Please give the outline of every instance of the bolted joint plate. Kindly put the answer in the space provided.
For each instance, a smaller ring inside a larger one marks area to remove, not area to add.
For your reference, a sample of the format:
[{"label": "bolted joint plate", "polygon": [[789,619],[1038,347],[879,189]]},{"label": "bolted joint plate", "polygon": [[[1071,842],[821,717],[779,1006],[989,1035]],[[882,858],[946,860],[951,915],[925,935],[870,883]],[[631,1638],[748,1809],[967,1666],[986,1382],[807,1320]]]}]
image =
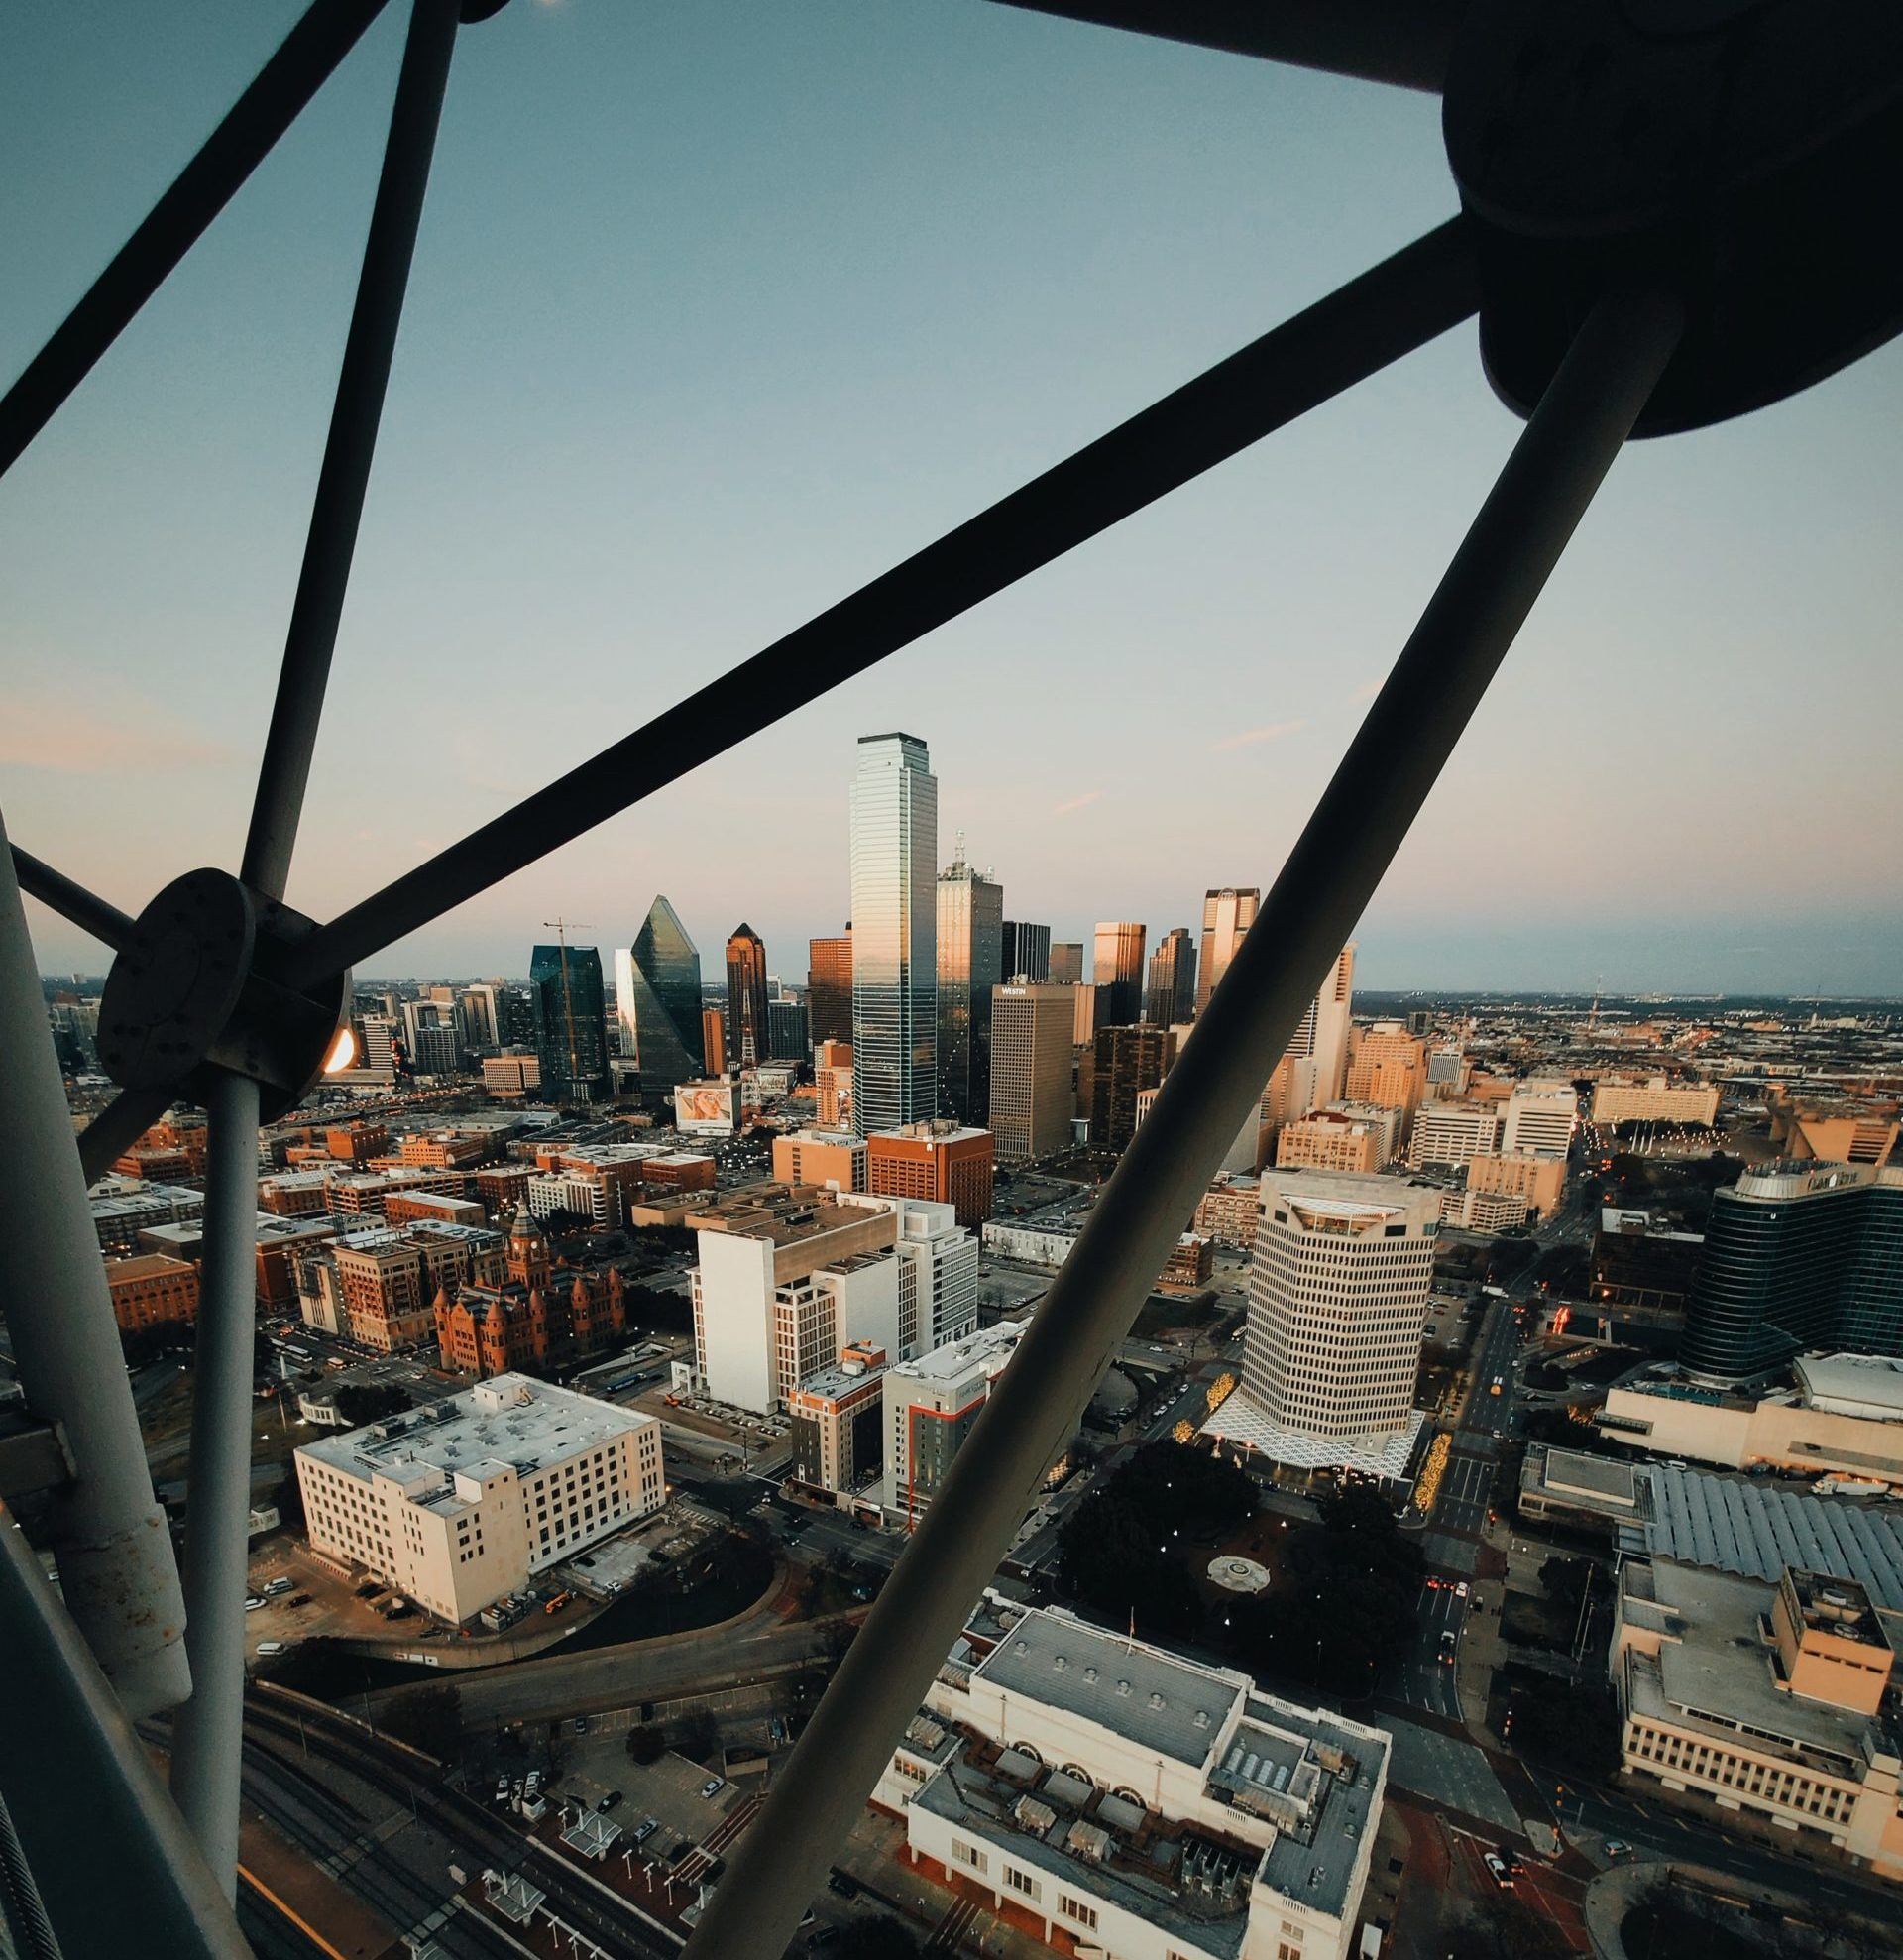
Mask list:
[{"label": "bolted joint plate", "polygon": [[256,894],[228,872],[202,868],[175,880],[157,895],[139,916],[129,943],[113,964],[101,1001],[98,1047],[108,1074],[123,1087],[163,1091],[203,1103],[211,1070],[224,1069],[259,1082],[264,1093],[260,1111],[268,1121],[295,1104],[316,1081],[345,1014],[350,976],[345,972],[298,990],[276,979],[277,964],[293,943],[315,929],[314,922],[278,901]]},{"label": "bolted joint plate", "polygon": [[1688,331],[1634,432],[1645,436],[1699,427],[1784,399],[1855,360],[1903,328],[1903,257],[1894,250],[1895,211],[1903,194],[1903,7],[1894,0],[1574,0],[1534,7],[1521,0],[1473,0],[1449,65],[1442,124],[1450,166],[1479,236],[1482,355],[1492,386],[1516,412],[1529,413],[1599,295],[1618,285],[1665,283],[1688,304]]}]

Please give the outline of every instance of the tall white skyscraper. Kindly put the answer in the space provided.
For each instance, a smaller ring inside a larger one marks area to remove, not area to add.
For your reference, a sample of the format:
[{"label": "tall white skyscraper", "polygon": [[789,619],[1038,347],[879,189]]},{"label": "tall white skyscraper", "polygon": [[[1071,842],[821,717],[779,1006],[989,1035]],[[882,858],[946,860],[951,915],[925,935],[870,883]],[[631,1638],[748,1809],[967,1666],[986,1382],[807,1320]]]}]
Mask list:
[{"label": "tall white skyscraper", "polygon": [[1283,1170],[1264,1171],[1250,1284],[1242,1387],[1218,1408],[1207,1427],[1283,1461],[1309,1467],[1345,1464],[1375,1473],[1401,1475],[1420,1422],[1413,1401],[1440,1211],[1440,1191],[1402,1178]]},{"label": "tall white skyscraper", "polygon": [[1230,888],[1209,889],[1205,895],[1195,1002],[1197,1012],[1205,1007],[1216,983],[1220,980],[1258,911],[1259,893],[1257,888]]},{"label": "tall white skyscraper", "polygon": [[1290,1066],[1287,1099],[1289,1116],[1303,1115],[1343,1097],[1351,1020],[1354,946],[1344,946],[1306,1012],[1285,1054]]},{"label": "tall white skyscraper", "polygon": [[901,732],[860,738],[849,802],[852,911],[853,1124],[861,1136],[930,1118],[937,1113],[937,779],[931,774],[926,743]]}]

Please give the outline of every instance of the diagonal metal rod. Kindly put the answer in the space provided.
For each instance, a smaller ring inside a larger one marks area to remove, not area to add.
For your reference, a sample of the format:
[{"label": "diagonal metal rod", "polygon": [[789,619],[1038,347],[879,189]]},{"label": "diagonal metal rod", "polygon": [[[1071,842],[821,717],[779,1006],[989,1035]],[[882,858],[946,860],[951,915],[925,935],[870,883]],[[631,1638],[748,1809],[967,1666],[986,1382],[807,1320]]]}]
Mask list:
[{"label": "diagonal metal rod", "polygon": [[[131,1719],[67,1618],[10,1511],[0,1503],[0,1625],[6,1628],[5,1668],[0,1671],[0,1788],[55,1930],[70,1960],[92,1956],[162,1954],[175,1960],[251,1960],[251,1950],[131,1725]],[[83,1816],[85,1844],[74,1838],[75,1816]]]},{"label": "diagonal metal rod", "polygon": [[154,1492],[58,1067],[48,1032],[45,1003],[4,829],[0,821],[0,1186],[8,1195],[9,1226],[0,1236],[0,1292],[29,1408],[58,1429],[73,1474],[55,1494],[51,1533],[66,1607],[130,1712],[140,1716],[181,1701],[191,1691],[183,1636],[184,1609],[167,1523]]},{"label": "diagonal metal rod", "polygon": [[692,1960],[776,1960],[1030,1504],[1048,1467],[1068,1441],[1118,1342],[1125,1337],[1188,1215],[1384,873],[1670,357],[1684,322],[1677,302],[1646,293],[1604,300],[1578,337],[1423,614],[1134,1140],[814,1715],[758,1821],[741,1840],[686,1950]]},{"label": "diagonal metal rod", "polygon": [[1468,0],[1002,0],[1002,4],[1350,77],[1440,94],[1450,55]]},{"label": "diagonal metal rod", "polygon": [[137,925],[131,917],[68,878],[18,845],[11,847],[15,872],[20,888],[80,928],[115,952],[124,951]]},{"label": "diagonal metal rod", "polygon": [[129,1089],[121,1091],[87,1125],[78,1138],[79,1155],[86,1184],[90,1186],[111,1171],[113,1164],[169,1108],[172,1096],[166,1089]]},{"label": "diagonal metal rod", "polygon": [[209,1088],[207,1185],[201,1296],[195,1344],[184,1578],[192,1695],[177,1714],[169,1784],[181,1811],[227,1899],[235,1899],[238,1855],[246,1579],[249,1533],[252,1388],[256,1307],[257,1205],[260,1094],[257,1082],[220,1071]]},{"label": "diagonal metal rod", "polygon": [[1456,325],[1478,305],[1471,233],[1457,218],[1431,232],[1119,426],[297,944],[280,977],[303,986],[359,962],[725,751]]},{"label": "diagonal metal rod", "polygon": [[386,0],[316,0],[157,204],[0,402],[0,475],[12,466],[281,137],[386,4]]},{"label": "diagonal metal rod", "polygon": [[349,578],[429,173],[459,17],[460,0],[415,0],[394,97],[384,158],[262,763],[240,874],[246,884],[274,899],[283,896]]}]

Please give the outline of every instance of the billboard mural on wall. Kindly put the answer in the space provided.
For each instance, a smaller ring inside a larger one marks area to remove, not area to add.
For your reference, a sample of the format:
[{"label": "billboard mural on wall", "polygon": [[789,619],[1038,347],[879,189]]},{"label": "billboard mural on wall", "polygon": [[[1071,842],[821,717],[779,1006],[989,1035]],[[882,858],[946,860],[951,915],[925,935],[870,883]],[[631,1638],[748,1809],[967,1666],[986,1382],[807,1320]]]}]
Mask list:
[{"label": "billboard mural on wall", "polygon": [[735,1087],[730,1080],[684,1084],[675,1091],[676,1129],[690,1133],[732,1133],[736,1127]]}]

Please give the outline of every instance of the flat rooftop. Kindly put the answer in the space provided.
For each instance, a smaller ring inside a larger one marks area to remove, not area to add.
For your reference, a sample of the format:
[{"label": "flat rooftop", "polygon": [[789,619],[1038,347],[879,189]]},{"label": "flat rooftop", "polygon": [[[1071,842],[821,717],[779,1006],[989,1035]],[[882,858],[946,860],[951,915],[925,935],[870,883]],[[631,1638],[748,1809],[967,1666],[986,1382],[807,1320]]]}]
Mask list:
[{"label": "flat rooftop", "polygon": [[1824,1411],[1903,1421],[1903,1360],[1867,1354],[1804,1355],[1794,1363],[1794,1372],[1807,1406]]},{"label": "flat rooftop", "polygon": [[1004,1320],[961,1339],[945,1344],[896,1367],[893,1371],[924,1382],[955,1379],[977,1364],[1008,1355],[1015,1347],[1029,1322]]},{"label": "flat rooftop", "polygon": [[504,1464],[523,1477],[651,1424],[655,1419],[519,1374],[504,1374],[421,1409],[299,1446],[297,1452],[368,1483],[381,1474],[405,1482],[435,1471],[445,1481],[457,1473],[479,1477]]}]

